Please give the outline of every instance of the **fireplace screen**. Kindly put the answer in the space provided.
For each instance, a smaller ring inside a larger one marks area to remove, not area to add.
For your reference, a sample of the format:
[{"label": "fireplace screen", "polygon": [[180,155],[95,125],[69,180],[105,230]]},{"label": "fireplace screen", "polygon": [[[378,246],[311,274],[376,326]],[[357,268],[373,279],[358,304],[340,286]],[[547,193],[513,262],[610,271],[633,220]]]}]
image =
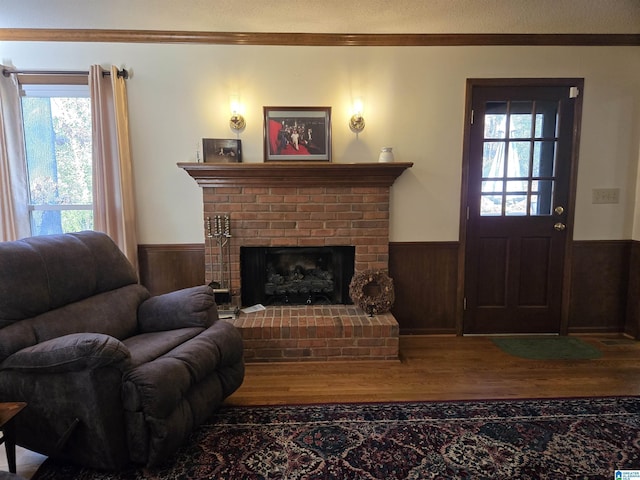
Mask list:
[{"label": "fireplace screen", "polygon": [[348,286],[354,273],[355,246],[334,246],[332,247],[241,247],[241,281],[242,303],[246,306],[260,303],[267,305],[336,304],[346,304],[351,303],[348,293]]}]

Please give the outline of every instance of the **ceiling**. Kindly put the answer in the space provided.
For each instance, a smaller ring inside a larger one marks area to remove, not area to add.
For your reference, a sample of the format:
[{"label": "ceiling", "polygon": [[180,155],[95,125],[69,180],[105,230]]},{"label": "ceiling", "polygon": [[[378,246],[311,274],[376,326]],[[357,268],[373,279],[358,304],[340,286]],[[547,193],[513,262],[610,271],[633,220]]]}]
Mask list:
[{"label": "ceiling", "polygon": [[282,0],[276,1],[252,0],[0,0],[0,28],[122,29],[129,30],[176,30],[218,32],[391,33],[547,33],[576,33],[621,34],[640,33],[640,0],[349,0]]}]

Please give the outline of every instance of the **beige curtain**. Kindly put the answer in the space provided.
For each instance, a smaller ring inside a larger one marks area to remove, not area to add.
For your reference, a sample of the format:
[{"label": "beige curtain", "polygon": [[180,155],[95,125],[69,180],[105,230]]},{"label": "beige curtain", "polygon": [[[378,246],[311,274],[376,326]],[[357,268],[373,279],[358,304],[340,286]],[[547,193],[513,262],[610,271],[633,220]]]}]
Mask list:
[{"label": "beige curtain", "polygon": [[22,128],[22,113],[20,101],[19,86],[15,75],[5,76],[1,73],[6,67],[0,65],[0,241],[10,241],[30,236],[27,180],[25,154]]},{"label": "beige curtain", "polygon": [[89,83],[93,115],[93,159],[94,183],[93,187],[94,203],[94,230],[101,231],[109,235],[118,245],[133,265],[137,268],[137,243],[132,170],[129,137],[127,98],[125,80],[117,75],[118,69],[112,65],[110,77],[103,75],[103,69],[98,65],[90,66]]}]

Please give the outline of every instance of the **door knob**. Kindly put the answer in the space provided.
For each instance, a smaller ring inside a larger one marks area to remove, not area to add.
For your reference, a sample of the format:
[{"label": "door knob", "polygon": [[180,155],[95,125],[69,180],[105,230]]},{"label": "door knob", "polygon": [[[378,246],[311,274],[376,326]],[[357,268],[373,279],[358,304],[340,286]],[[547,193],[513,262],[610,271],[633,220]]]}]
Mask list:
[{"label": "door knob", "polygon": [[558,231],[562,231],[565,230],[566,226],[564,223],[558,222],[554,224],[554,229]]}]

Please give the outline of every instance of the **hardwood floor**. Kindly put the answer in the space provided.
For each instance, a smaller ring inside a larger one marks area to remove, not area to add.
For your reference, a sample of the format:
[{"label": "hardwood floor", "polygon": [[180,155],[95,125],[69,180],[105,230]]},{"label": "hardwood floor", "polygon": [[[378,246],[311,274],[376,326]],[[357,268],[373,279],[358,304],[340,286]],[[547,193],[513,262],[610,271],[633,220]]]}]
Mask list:
[{"label": "hardwood floor", "polygon": [[248,364],[244,384],[226,402],[231,405],[288,404],[334,402],[454,400],[625,395],[640,395],[640,342],[616,336],[595,335],[579,337],[604,352],[600,359],[577,361],[537,361],[518,358],[505,353],[493,344],[489,337],[421,336],[405,336],[400,339],[401,362],[286,363]]},{"label": "hardwood floor", "polygon": [[[495,346],[489,337],[421,336],[405,336],[400,339],[401,360],[397,362],[339,362],[247,364],[245,380],[241,388],[225,401],[228,405],[241,406],[275,404],[296,404],[334,402],[411,401],[533,398],[640,395],[640,343],[624,337],[603,335],[579,336],[603,352],[602,357],[594,360],[552,361],[536,361],[517,358],[505,353]],[[44,457],[22,449],[17,449],[18,473],[29,479]],[[7,470],[4,449],[0,450],[0,470]]]}]

